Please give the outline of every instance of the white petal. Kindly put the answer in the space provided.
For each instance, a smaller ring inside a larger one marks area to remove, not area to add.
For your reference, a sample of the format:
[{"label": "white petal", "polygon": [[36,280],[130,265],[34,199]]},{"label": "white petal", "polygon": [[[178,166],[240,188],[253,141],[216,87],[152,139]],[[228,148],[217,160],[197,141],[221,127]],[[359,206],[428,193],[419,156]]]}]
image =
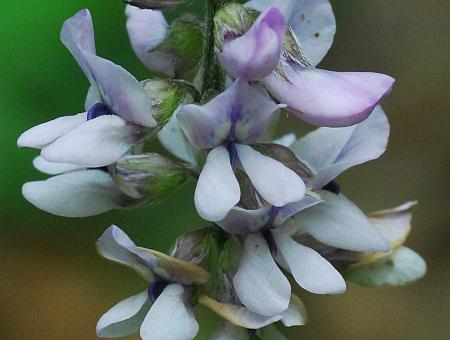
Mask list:
[{"label": "white petal", "polygon": [[26,131],[18,138],[17,145],[20,147],[26,147],[41,148],[53,142],[58,138],[86,121],[86,112],[70,116],[64,116],[36,126]]},{"label": "white petal", "polygon": [[292,15],[288,23],[293,29],[300,43],[300,45],[308,60],[314,66],[320,63],[332,45],[336,29],[336,22],[332,8],[329,0],[297,0],[292,11]]},{"label": "white petal", "polygon": [[238,203],[240,199],[240,191],[239,184],[231,167],[229,153],[225,147],[220,146],[211,150],[208,155],[205,165],[199,177],[194,197],[195,205],[200,216],[205,219],[211,221],[216,221],[221,220],[225,217],[232,207]]},{"label": "white petal", "polygon": [[389,246],[387,242],[370,222],[365,214],[354,204],[341,194],[339,195],[325,191],[321,191],[321,195],[324,202],[308,209],[295,216],[292,223],[296,225],[300,231],[308,233],[319,241],[327,245],[343,249],[364,252],[368,252],[389,251]]},{"label": "white petal", "polygon": [[305,197],[301,200],[297,202],[290,203],[280,208],[274,220],[273,225],[278,226],[282,225],[286,220],[304,210],[323,202],[320,195],[312,191],[306,193]]},{"label": "white petal", "polygon": [[46,159],[52,162],[69,163],[76,164],[87,167],[100,167],[109,165],[115,162],[128,151],[135,142],[137,142],[142,135],[142,130],[136,126],[127,124],[121,117],[110,115],[105,115],[86,122],[64,135],[48,146],[42,149],[41,155]]},{"label": "white petal", "polygon": [[401,245],[406,239],[411,229],[411,208],[418,203],[413,201],[405,203],[398,207],[373,213],[370,216],[369,220],[387,241],[389,242],[391,249]]},{"label": "white petal", "polygon": [[236,326],[227,321],[226,321],[222,323],[222,324],[211,336],[208,340],[247,340],[249,339],[247,330],[241,327]]},{"label": "white petal", "polygon": [[280,320],[281,316],[277,315],[268,317],[263,316],[252,312],[246,308],[240,305],[224,303],[219,302],[204,294],[199,296],[199,303],[207,307],[216,313],[224,319],[228,321],[237,326],[249,329],[258,329],[266,326]]},{"label": "white petal", "polygon": [[146,252],[142,248],[138,248],[135,244],[121,229],[114,225],[110,226],[96,242],[97,249],[100,254],[107,259],[127,266],[137,271],[142,277],[148,281],[155,279],[151,268],[158,266],[158,260],[153,254]]},{"label": "white petal", "polygon": [[168,122],[161,130],[158,136],[159,140],[164,147],[174,155],[182,160],[195,167],[198,165],[199,151],[193,148],[186,136],[182,130],[179,122],[176,116],[176,112],[174,112],[172,116]]},{"label": "white petal", "polygon": [[283,325],[287,327],[305,325],[307,321],[307,313],[306,308],[304,304],[301,299],[294,294],[292,294],[289,306],[287,310],[282,313],[281,321]]},{"label": "white petal", "polygon": [[111,338],[128,336],[139,331],[140,326],[146,315],[150,307],[150,303],[147,291],[145,291],[121,301],[104,314],[98,322],[96,328],[97,336]]},{"label": "white petal", "polygon": [[252,312],[265,316],[273,316],[279,314],[287,309],[289,304],[291,289],[290,284],[273,259],[266,241],[261,234],[252,234],[246,237],[244,250],[238,270],[233,279],[233,283],[237,294],[241,302]]},{"label": "white petal", "polygon": [[199,326],[196,320],[191,307],[187,305],[186,301],[187,297],[183,287],[178,284],[170,284],[164,290],[154,303],[144,320],[140,330],[140,335],[143,340],[190,340],[194,338],[199,330]]},{"label": "white petal", "polygon": [[50,162],[46,160],[41,156],[37,156],[33,161],[33,166],[38,170],[43,173],[53,175],[61,174],[64,173],[82,169],[84,168],[78,165],[67,163],[58,163]]},{"label": "white petal", "polygon": [[401,286],[409,284],[414,282],[421,278],[425,275],[427,268],[425,261],[415,251],[403,246],[401,246],[391,254],[372,263],[357,267],[349,272],[346,276],[346,279],[358,284],[366,286],[378,287]]},{"label": "white petal", "polygon": [[22,189],[23,196],[31,203],[38,208],[47,212],[57,215],[67,217],[84,217],[96,215],[119,207],[123,202],[123,197],[120,191],[116,187],[114,181],[108,173],[98,170],[81,170],[67,173],[52,177],[44,181],[38,181],[25,183]]},{"label": "white petal", "polygon": [[239,159],[247,175],[258,192],[266,201],[275,206],[280,207],[292,202],[300,201],[305,196],[305,186],[302,180],[296,173],[279,162],[269,157],[265,156],[246,145],[236,144]]},{"label": "white petal", "polygon": [[345,282],[340,273],[325,259],[315,251],[296,242],[288,235],[281,230],[274,230],[273,233],[277,246],[286,262],[294,278],[301,287],[310,292],[317,294],[337,294],[345,292],[346,286]]},{"label": "white petal", "polygon": [[386,116],[379,105],[370,116],[364,121],[354,126],[339,128],[328,128],[322,127],[310,133],[292,145],[291,147],[295,152],[298,157],[307,163],[316,175],[308,185],[313,188],[320,188],[325,185],[347,169],[353,166],[378,158],[385,150],[387,145],[389,134],[389,125]]}]

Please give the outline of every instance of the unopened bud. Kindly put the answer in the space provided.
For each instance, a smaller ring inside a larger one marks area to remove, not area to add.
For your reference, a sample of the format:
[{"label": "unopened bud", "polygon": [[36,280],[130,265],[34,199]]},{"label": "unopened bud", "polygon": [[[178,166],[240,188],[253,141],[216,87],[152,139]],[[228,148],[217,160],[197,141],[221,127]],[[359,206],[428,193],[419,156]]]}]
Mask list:
[{"label": "unopened bud", "polygon": [[196,95],[194,87],[187,82],[174,80],[151,79],[143,82],[145,90],[152,99],[152,112],[153,116],[160,126],[164,126],[169,121],[173,114],[181,105],[192,101]]},{"label": "unopened bud", "polygon": [[165,157],[155,153],[148,153],[140,155],[129,155],[124,157],[112,166],[112,175],[119,187],[127,196],[150,203],[154,203],[165,198],[186,181],[190,174],[189,170]]}]

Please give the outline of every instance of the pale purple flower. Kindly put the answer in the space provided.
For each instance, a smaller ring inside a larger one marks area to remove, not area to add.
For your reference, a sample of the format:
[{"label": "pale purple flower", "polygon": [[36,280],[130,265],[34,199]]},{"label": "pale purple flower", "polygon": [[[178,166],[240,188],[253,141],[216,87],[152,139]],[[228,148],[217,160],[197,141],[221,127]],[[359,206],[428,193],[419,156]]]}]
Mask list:
[{"label": "pale purple flower", "polygon": [[228,89],[203,106],[191,104],[186,105],[180,109],[177,116],[182,128],[190,142],[198,149],[205,150],[210,150],[198,181],[194,199],[197,210],[202,217],[211,221],[218,221],[224,218],[230,209],[239,202],[241,193],[239,184],[234,173],[240,163],[253,185],[264,200],[275,206],[283,206],[291,202],[299,201],[304,195],[304,183],[297,174],[279,162],[256,151],[248,145],[256,141],[268,124],[272,113],[282,106],[275,104],[250,86],[244,81],[239,79]]},{"label": "pale purple flower", "polygon": [[196,285],[205,283],[208,279],[208,272],[195,265],[150,249],[138,247],[133,242],[122,230],[115,226],[110,226],[97,241],[97,248],[100,254],[108,259],[134,269],[138,274],[148,282],[149,288],[138,294],[121,301],[102,316],[97,325],[97,336],[111,338],[127,336],[139,332],[143,340],[155,339],[160,340],[189,340],[194,338],[198,331],[199,327],[189,300]]},{"label": "pale purple flower", "polygon": [[230,37],[225,36],[222,47],[217,54],[222,66],[229,75],[235,78],[240,77],[247,80],[261,80],[272,72],[278,64],[283,46],[286,25],[284,17],[282,13],[275,7],[269,9],[260,15],[247,32],[238,38]]},{"label": "pale purple flower", "polygon": [[[279,266],[290,272],[301,287],[311,292],[319,294],[332,294],[345,292],[345,282],[337,270],[322,256],[311,248],[298,242],[297,238],[303,235],[309,235],[324,244],[336,248],[360,252],[384,252],[389,250],[387,242],[363,212],[343,195],[321,190],[318,198],[312,192],[308,193],[303,200],[280,207],[262,207],[253,211],[234,206],[226,218],[215,223],[228,232],[245,236],[244,252],[239,269],[233,280],[235,289],[240,300],[249,310],[265,316],[276,315],[286,308],[289,302],[290,286]],[[380,108],[369,119],[355,126],[343,128],[320,128],[294,143],[293,147],[299,158],[303,156],[312,169],[314,176],[306,182],[307,188],[319,190],[343,171],[350,167],[378,157],[383,153],[386,147],[389,130],[387,119]]]},{"label": "pale purple flower", "polygon": [[68,163],[88,167],[102,167],[113,163],[130,150],[133,146],[144,138],[157,124],[152,115],[152,101],[140,83],[127,71],[111,62],[96,55],[93,27],[91,16],[88,10],[82,10],[65,22],[61,32],[61,40],[73,55],[92,85],[86,100],[86,112],[71,116],[65,116],[37,126],[23,133],[18,140],[18,145],[43,149],[40,154],[48,161],[58,163]]},{"label": "pale purple flower", "polygon": [[166,39],[169,34],[170,28],[162,12],[158,10],[146,9],[141,9],[134,6],[126,5],[127,24],[126,25],[132,48],[139,59],[148,69],[171,77],[175,76],[176,59],[174,55],[159,51],[152,51],[157,47]]},{"label": "pale purple flower", "polygon": [[299,44],[299,50],[295,53],[291,51],[283,55],[277,69],[265,78],[263,82],[267,90],[279,101],[288,105],[288,110],[309,123],[322,126],[338,127],[352,125],[362,121],[367,118],[376,106],[391,91],[394,81],[392,77],[383,74],[368,72],[334,72],[315,68],[325,55],[331,45],[335,31],[335,21],[332,9],[328,0],[313,1],[309,0],[282,0],[274,2],[265,0],[252,0],[245,5],[261,12],[276,5],[286,16],[288,25],[292,30],[294,42]]}]

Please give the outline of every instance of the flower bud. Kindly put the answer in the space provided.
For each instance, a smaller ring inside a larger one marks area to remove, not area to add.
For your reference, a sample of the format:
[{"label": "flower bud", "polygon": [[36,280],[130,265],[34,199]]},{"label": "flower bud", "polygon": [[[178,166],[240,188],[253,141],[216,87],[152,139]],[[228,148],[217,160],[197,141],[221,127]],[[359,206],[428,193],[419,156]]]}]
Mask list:
[{"label": "flower bud", "polygon": [[224,40],[235,37],[238,37],[244,34],[251,26],[258,16],[258,12],[251,9],[247,8],[240,4],[236,3],[228,3],[215,13],[214,22],[215,45],[217,49],[222,50],[222,47]]},{"label": "flower bud", "polygon": [[121,191],[130,197],[150,203],[154,203],[159,201],[166,197],[186,181],[190,174],[189,170],[178,164],[156,153],[147,153],[139,155],[127,155],[111,167],[113,177]]},{"label": "flower bud", "polygon": [[156,9],[161,10],[173,8],[185,3],[188,0],[123,0],[125,3],[142,9]]},{"label": "flower bud", "polygon": [[153,116],[160,126],[164,126],[169,120],[180,105],[188,102],[192,102],[194,97],[196,96],[196,90],[190,83],[183,81],[156,79],[150,79],[143,82],[144,88],[152,99],[152,112]]},{"label": "flower bud", "polygon": [[210,255],[211,245],[215,240],[218,235],[218,230],[210,227],[206,227],[204,228],[188,232],[178,237],[175,242],[170,252],[170,255],[179,259],[198,265],[205,265],[208,256]]}]

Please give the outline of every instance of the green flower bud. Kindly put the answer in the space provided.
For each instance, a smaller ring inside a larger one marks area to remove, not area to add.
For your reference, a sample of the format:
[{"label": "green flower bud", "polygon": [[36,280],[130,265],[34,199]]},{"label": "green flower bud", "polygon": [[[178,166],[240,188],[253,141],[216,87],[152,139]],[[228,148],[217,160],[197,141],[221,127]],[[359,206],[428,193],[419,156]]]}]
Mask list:
[{"label": "green flower bud", "polygon": [[227,38],[240,36],[245,33],[256,19],[259,13],[251,9],[247,8],[240,4],[236,3],[226,3],[221,9],[217,11],[214,20],[215,47],[221,50],[223,42]]},{"label": "green flower bud", "polygon": [[156,9],[161,10],[173,8],[178,6],[187,2],[187,0],[122,0],[126,3],[133,6],[144,9]]},{"label": "green flower bud", "polygon": [[197,94],[195,88],[190,83],[180,80],[149,79],[143,82],[144,88],[152,99],[153,116],[160,126],[164,126],[169,120],[173,114],[178,108],[181,105],[193,101]]},{"label": "green flower bud", "polygon": [[110,169],[113,177],[121,191],[128,196],[143,202],[152,203],[158,202],[166,197],[186,181],[190,174],[190,171],[184,167],[156,153],[148,153],[139,155],[128,155],[124,157],[118,162],[112,165]]}]

